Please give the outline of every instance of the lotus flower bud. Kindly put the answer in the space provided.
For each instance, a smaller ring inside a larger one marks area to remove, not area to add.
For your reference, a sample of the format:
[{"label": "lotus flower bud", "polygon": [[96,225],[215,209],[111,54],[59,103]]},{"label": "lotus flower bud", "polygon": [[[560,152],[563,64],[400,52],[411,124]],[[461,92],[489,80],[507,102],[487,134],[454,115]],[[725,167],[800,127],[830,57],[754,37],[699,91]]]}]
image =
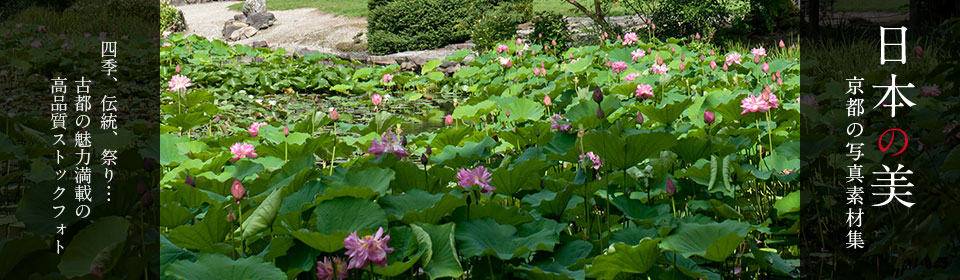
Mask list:
[{"label": "lotus flower bud", "polygon": [[334,121],[338,121],[340,116],[339,115],[338,110],[335,108],[331,108],[330,118]]},{"label": "lotus flower bud", "polygon": [[645,121],[644,120],[643,116],[641,112],[639,112],[637,113],[636,122],[637,124],[641,124]]},{"label": "lotus flower bud", "polygon": [[785,48],[786,46],[783,40],[780,40],[779,43],[779,47],[781,48]]},{"label": "lotus flower bud", "polygon": [[426,154],[422,154],[420,158],[420,160],[421,164],[426,165],[428,162],[428,158]]},{"label": "lotus flower bud", "polygon": [[705,111],[704,114],[704,122],[708,124],[708,125],[712,125],[715,121],[715,116],[713,112],[711,111]]},{"label": "lotus flower bud", "polygon": [[546,106],[550,106],[552,105],[552,101],[549,95],[545,94],[545,96],[543,100],[544,105]]},{"label": "lotus flower bud", "polygon": [[505,116],[509,118],[510,116],[510,111],[508,108],[505,112]]},{"label": "lotus flower bud", "polygon": [[595,87],[593,96],[593,100],[599,104],[601,103],[603,99],[603,95],[602,91],[599,87]]},{"label": "lotus flower bud", "polygon": [[283,134],[285,137],[289,136],[290,132],[290,130],[288,126],[286,124],[283,130]]},{"label": "lotus flower bud", "polygon": [[454,123],[454,118],[453,120],[452,115],[448,114],[445,118],[445,123],[448,125],[453,125]]},{"label": "lotus flower bud", "polygon": [[236,217],[234,213],[233,212],[229,212],[226,217],[226,221],[229,223],[236,221]]},{"label": "lotus flower bud", "polygon": [[769,65],[765,62],[764,62],[761,67],[761,69],[764,73],[768,73],[770,70],[770,69]]},{"label": "lotus flower bud", "polygon": [[404,134],[401,138],[401,146],[406,146],[408,142],[407,141],[407,136],[405,135]]},{"label": "lotus flower bud", "polygon": [[667,177],[666,185],[665,187],[667,195],[670,196],[674,195],[676,192],[676,186],[674,182],[673,182],[671,178]]},{"label": "lotus flower bud", "polygon": [[187,176],[184,182],[187,186],[188,185],[192,187],[195,187],[195,183],[193,179],[190,175],[187,175]]},{"label": "lotus flower bud", "polygon": [[605,116],[605,114],[602,108],[600,107],[598,107],[597,116],[598,119],[603,119]]},{"label": "lotus flower bud", "polygon": [[240,181],[236,179],[235,180],[232,185],[231,189],[231,193],[233,197],[234,201],[235,199],[239,205],[239,201],[243,199],[246,192],[244,187]]},{"label": "lotus flower bud", "polygon": [[426,153],[427,155],[431,155],[432,153],[432,147],[429,145],[427,145],[426,148]]}]

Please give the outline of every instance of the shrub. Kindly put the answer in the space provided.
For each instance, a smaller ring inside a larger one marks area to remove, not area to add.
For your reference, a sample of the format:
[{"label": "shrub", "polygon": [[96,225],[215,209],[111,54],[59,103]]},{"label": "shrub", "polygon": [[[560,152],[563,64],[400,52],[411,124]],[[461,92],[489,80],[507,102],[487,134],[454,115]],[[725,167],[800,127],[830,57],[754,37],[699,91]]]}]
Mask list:
[{"label": "shrub", "polygon": [[186,29],[186,24],[184,19],[180,10],[171,4],[167,1],[162,1],[160,5],[160,28],[161,32],[169,30],[170,31],[182,31]]},{"label": "shrub", "polygon": [[[562,15],[546,12],[540,14],[533,19],[534,31],[533,29],[532,40],[537,44],[545,46],[550,46],[555,49],[556,53],[560,53],[566,50],[572,41],[570,37],[571,32],[570,31],[566,20]],[[556,41],[556,46],[551,46],[553,39]]]},{"label": "shrub", "polygon": [[[515,24],[528,20],[532,17],[532,0],[511,0],[507,1],[487,0],[369,0],[370,13],[368,15],[368,47],[372,54],[383,54],[411,50],[432,49],[441,47],[447,44],[466,41],[470,37],[473,28],[477,27],[486,29],[476,35],[480,40],[493,41],[507,33],[508,28],[504,22],[496,22],[496,28],[488,25],[498,19],[508,18]],[[483,27],[477,24],[484,20]],[[496,13],[487,13],[491,11],[500,11]],[[487,17],[497,13],[502,14]]]},{"label": "shrub", "polygon": [[502,6],[484,13],[477,21],[471,31],[471,38],[473,42],[478,50],[484,50],[495,47],[498,43],[506,39],[512,38],[516,36],[517,26],[523,19],[521,14],[511,12],[511,7]]},{"label": "shrub", "polygon": [[711,34],[720,26],[728,24],[732,15],[726,6],[718,0],[675,0],[673,1],[661,1],[654,10],[652,14],[653,23],[656,24],[656,32],[659,37],[686,37],[697,32],[704,34]]},{"label": "shrub", "polygon": [[465,41],[469,36],[469,26],[470,13],[468,0],[397,0],[375,9],[370,12],[368,19],[368,46],[371,53],[381,54],[412,50],[438,48],[450,43]]}]

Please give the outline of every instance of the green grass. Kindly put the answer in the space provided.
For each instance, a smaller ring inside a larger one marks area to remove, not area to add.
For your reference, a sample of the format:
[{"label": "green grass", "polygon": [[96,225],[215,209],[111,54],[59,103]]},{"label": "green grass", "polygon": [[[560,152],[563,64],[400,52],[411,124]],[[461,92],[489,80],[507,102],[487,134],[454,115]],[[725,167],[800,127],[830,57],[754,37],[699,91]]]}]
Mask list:
[{"label": "green grass", "polygon": [[[284,10],[300,8],[316,8],[324,12],[349,17],[363,17],[367,15],[367,2],[362,0],[267,0],[267,8],[270,10]],[[534,0],[534,12],[551,12],[570,17],[584,17],[584,15],[572,5],[563,0]],[[621,5],[616,5],[610,10],[609,16],[618,16],[630,13],[627,9]],[[238,3],[228,7],[232,10],[241,11],[243,3]],[[592,7],[592,1],[588,0],[578,0],[587,7]]]}]

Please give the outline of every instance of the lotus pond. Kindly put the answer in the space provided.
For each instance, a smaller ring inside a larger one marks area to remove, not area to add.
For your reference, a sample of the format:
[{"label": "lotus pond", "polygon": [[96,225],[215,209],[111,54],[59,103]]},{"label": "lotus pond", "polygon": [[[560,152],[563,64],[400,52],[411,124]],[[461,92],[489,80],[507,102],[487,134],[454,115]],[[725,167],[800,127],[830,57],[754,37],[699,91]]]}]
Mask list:
[{"label": "lotus pond", "polygon": [[171,82],[162,91],[161,164],[165,172],[160,183],[161,269],[166,277],[192,279],[655,279],[790,278],[798,276],[799,159],[799,49],[781,44],[742,50],[718,50],[692,38],[662,40],[632,36],[556,53],[550,46],[532,45],[518,39],[483,53],[456,52],[445,61],[462,61],[467,66],[449,76],[436,70],[443,60],[430,61],[418,71],[400,71],[398,65],[363,67],[322,54],[291,58],[282,50],[259,49],[173,33],[161,46],[162,78]]}]

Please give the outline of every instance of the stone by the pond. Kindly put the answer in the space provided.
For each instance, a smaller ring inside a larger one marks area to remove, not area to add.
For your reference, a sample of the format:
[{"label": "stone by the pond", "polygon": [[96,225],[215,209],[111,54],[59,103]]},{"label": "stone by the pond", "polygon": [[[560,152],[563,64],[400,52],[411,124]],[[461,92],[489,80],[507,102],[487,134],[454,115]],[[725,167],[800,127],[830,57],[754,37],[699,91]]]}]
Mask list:
[{"label": "stone by the pond", "polygon": [[265,0],[245,0],[242,10],[243,14],[249,17],[253,14],[262,13],[267,11]]},{"label": "stone by the pond", "polygon": [[259,12],[261,13],[248,14],[246,17],[246,23],[251,26],[258,29],[264,29],[269,27],[273,25],[276,20],[275,15],[269,12]]},{"label": "stone by the pond", "polygon": [[249,26],[245,23],[236,21],[227,21],[224,25],[222,32],[223,37],[228,39],[232,38],[235,32]]}]

